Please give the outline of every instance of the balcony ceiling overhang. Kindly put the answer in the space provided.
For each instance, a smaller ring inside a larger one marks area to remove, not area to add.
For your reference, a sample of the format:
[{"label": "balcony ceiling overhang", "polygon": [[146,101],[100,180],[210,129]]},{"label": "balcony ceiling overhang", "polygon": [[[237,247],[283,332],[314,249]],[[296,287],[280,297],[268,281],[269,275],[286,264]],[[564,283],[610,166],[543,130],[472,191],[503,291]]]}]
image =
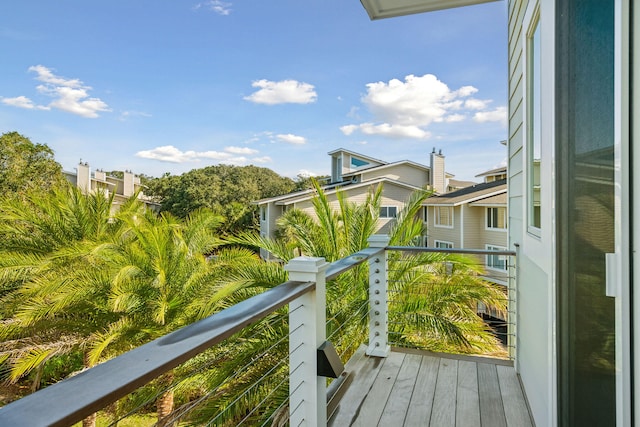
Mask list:
[{"label": "balcony ceiling overhang", "polygon": [[360,0],[372,20],[419,13],[439,10],[472,5],[490,2],[498,0]]}]

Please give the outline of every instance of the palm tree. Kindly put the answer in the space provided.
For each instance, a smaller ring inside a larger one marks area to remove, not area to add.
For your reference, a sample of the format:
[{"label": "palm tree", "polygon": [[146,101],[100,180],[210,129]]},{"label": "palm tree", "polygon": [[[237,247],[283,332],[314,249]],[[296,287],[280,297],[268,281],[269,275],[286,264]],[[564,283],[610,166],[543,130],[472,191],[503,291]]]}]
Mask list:
[{"label": "palm tree", "polygon": [[[462,352],[493,351],[498,349],[498,343],[491,331],[475,313],[478,302],[499,310],[505,310],[504,295],[501,290],[481,278],[481,271],[470,258],[435,253],[420,253],[405,255],[397,252],[389,254],[389,278],[394,295],[405,296],[396,298],[394,308],[402,313],[405,324],[401,329],[390,331],[399,335],[401,341],[407,341],[424,348]],[[318,184],[314,183],[317,196],[313,199],[314,217],[297,209],[288,210],[280,219],[281,239],[276,241],[248,233],[229,240],[235,243],[249,245],[267,250],[285,262],[297,255],[320,256],[330,262],[340,259],[367,247],[367,240],[377,229],[382,189],[381,185],[371,189],[364,203],[356,204],[347,201],[343,192],[337,191],[337,209],[332,208],[330,200]],[[364,266],[358,266],[327,285],[329,335],[333,328],[341,327],[347,319],[361,319],[359,324],[350,325],[351,336],[344,342],[360,342],[365,335],[368,291],[368,282]],[[424,200],[432,194],[428,191],[415,191],[389,228],[390,246],[415,246],[425,231],[419,214]],[[451,270],[456,274],[446,274],[443,268]],[[418,298],[405,298],[415,294]],[[354,308],[362,313],[353,313]]]},{"label": "palm tree", "polygon": [[[118,215],[124,225],[118,238],[96,249],[96,255],[110,272],[108,293],[106,305],[108,310],[118,316],[115,320],[94,333],[90,338],[89,362],[96,363],[106,357],[113,356],[164,335],[190,322],[211,314],[206,310],[197,311],[187,309],[200,295],[215,274],[205,255],[218,245],[216,231],[221,222],[219,217],[206,210],[195,211],[184,221],[178,220],[167,213],[160,216],[148,211],[140,215]],[[157,401],[159,424],[173,411],[173,389],[169,388]],[[173,382],[174,376],[171,371],[160,381],[167,385]],[[214,300],[228,295],[222,293],[208,296]]]},{"label": "palm tree", "polygon": [[[84,367],[90,366],[86,351],[92,334],[116,318],[106,307],[109,285],[108,274],[95,256],[95,248],[117,235],[123,225],[111,215],[113,198],[99,192],[85,196],[75,187],[65,186],[46,193],[29,193],[24,199],[4,198],[0,203],[0,232],[4,237],[0,243],[0,271],[2,318],[0,325],[0,360],[8,372],[8,381],[16,382],[34,370],[32,390],[39,388],[46,363],[53,358],[66,354],[83,353]],[[132,200],[121,208],[121,212],[136,215],[142,207]],[[85,425],[92,425],[92,420],[87,418]]]}]

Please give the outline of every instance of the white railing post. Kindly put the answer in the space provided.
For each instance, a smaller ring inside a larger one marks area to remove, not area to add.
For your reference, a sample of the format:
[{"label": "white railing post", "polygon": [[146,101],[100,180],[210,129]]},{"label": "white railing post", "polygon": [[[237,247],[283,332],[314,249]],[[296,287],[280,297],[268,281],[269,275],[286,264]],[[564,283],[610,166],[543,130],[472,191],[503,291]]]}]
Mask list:
[{"label": "white railing post", "polygon": [[[387,251],[383,250],[369,260],[369,300],[370,306],[369,323],[369,345],[365,353],[370,356],[385,357],[390,353],[390,347],[388,343],[388,332],[387,275]],[[385,248],[389,243],[389,237],[386,235],[373,235],[368,240],[370,248]]]},{"label": "white railing post", "polygon": [[289,425],[296,426],[306,426],[325,427],[327,422],[326,405],[326,378],[317,376],[317,348],[326,340],[326,299],[325,278],[328,265],[323,258],[299,257],[291,260],[285,267],[289,274],[290,281],[316,282],[316,292],[309,292],[289,303],[289,395],[289,410],[290,416]]}]

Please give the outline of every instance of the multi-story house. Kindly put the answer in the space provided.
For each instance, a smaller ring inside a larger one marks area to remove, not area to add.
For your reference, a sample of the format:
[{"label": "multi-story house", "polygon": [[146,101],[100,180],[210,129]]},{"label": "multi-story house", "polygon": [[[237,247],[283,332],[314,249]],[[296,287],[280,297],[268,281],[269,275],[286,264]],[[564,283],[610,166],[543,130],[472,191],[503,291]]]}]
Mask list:
[{"label": "multi-story house", "polygon": [[[382,183],[383,191],[378,232],[384,233],[403,207],[405,202],[414,191],[425,188],[431,188],[437,194],[446,192],[449,184],[449,180],[453,175],[445,172],[445,157],[434,149],[430,155],[430,166],[407,160],[388,162],[343,149],[338,149],[328,153],[331,158],[331,171],[330,182],[323,186],[325,193],[332,204],[337,207],[337,191],[341,191],[347,200],[354,202],[364,201],[372,188]],[[260,211],[260,231],[262,236],[273,237],[277,228],[277,219],[290,208],[297,208],[313,215],[312,200],[315,194],[311,189],[257,201]]]},{"label": "multi-story house", "polygon": [[107,195],[114,195],[113,210],[117,210],[126,200],[135,195],[148,207],[155,210],[159,208],[159,204],[143,194],[142,190],[143,186],[140,181],[140,177],[128,170],[124,171],[122,178],[112,176],[101,170],[91,171],[89,163],[80,161],[76,168],[76,172],[65,171],[63,172],[66,178],[72,185],[77,186],[83,193],[92,193],[98,191],[102,191]]},{"label": "multi-story house", "polygon": [[496,249],[507,250],[507,185],[506,178],[501,177],[506,173],[506,167],[478,175],[485,178],[485,182],[468,186],[464,188],[431,197],[424,202],[423,216],[427,231],[424,242],[425,246],[439,248]]}]

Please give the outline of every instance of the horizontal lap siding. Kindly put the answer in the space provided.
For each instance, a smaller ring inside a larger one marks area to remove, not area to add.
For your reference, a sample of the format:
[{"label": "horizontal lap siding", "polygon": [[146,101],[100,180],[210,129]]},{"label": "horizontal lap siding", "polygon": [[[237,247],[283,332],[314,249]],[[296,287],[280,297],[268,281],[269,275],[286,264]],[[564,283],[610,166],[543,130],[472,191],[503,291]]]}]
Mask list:
[{"label": "horizontal lap siding", "polygon": [[414,166],[404,164],[380,169],[362,173],[363,181],[366,181],[382,177],[386,177],[419,187],[423,187],[429,183],[429,175],[427,170],[417,168]]},{"label": "horizontal lap siding", "polygon": [[427,231],[428,239],[428,246],[435,247],[435,240],[452,242],[455,248],[462,248],[462,243],[460,240],[460,206],[454,208],[454,228],[439,227],[435,226],[435,207],[429,207],[428,218],[429,222]]},{"label": "horizontal lap siding", "polygon": [[[525,0],[510,0],[509,5],[509,152],[508,158],[509,190],[509,246],[511,250],[515,243],[523,244],[517,262],[522,273],[517,282],[517,357],[522,383],[528,392],[530,408],[539,425],[545,425],[551,418],[551,404],[548,391],[554,387],[550,384],[552,359],[549,355],[549,330],[551,326],[548,321],[549,300],[546,285],[550,279],[547,273],[532,261],[528,254],[525,217],[526,209],[524,192],[526,180],[524,168],[526,130],[524,124],[524,107],[523,102],[526,85],[523,76],[525,58],[523,50],[522,30],[525,12],[529,2]],[[548,1],[547,5],[554,4]]]}]

